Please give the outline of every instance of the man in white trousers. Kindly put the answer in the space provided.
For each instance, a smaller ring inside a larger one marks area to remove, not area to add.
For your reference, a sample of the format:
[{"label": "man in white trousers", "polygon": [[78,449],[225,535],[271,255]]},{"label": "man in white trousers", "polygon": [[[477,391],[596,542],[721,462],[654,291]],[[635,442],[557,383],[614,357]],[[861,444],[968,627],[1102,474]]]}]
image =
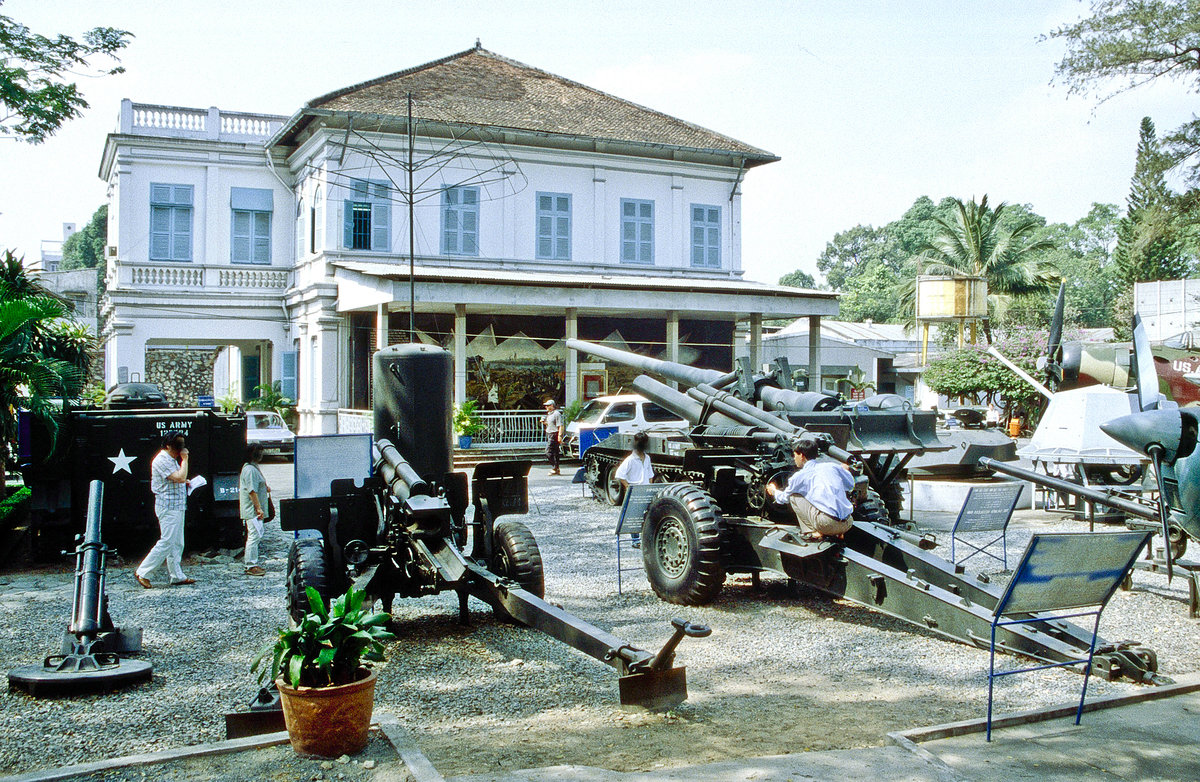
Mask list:
[{"label": "man in white trousers", "polygon": [[165,562],[171,585],[195,584],[195,580],[186,576],[181,567],[184,544],[184,530],[187,495],[188,465],[188,451],[184,434],[175,430],[164,437],[164,447],[154,458],[151,465],[151,489],[155,497],[155,511],[160,525],[160,538],[135,571],[135,578],[142,587],[149,588],[153,586],[148,576]]}]

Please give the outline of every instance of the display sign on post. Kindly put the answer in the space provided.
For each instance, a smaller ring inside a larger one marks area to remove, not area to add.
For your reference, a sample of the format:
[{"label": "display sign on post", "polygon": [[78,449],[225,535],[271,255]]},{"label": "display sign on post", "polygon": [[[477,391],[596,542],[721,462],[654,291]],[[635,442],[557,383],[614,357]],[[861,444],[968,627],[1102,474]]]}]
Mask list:
[{"label": "display sign on post", "polygon": [[295,437],[294,471],[295,477],[295,498],[329,497],[332,480],[348,478],[361,481],[371,476],[373,464],[373,436],[369,433],[302,436]]}]

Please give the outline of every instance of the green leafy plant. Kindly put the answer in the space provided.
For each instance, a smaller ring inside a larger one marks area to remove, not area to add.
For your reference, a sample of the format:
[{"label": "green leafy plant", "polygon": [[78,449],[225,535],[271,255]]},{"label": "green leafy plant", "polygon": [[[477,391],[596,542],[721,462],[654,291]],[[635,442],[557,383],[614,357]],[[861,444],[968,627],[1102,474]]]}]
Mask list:
[{"label": "green leafy plant", "polygon": [[576,399],[566,406],[562,412],[564,425],[568,424],[578,418],[585,405],[584,401],[580,399]]},{"label": "green leafy plant", "polygon": [[390,617],[388,613],[371,611],[369,606],[364,607],[365,592],[351,588],[346,594],[334,600],[327,609],[319,593],[312,587],[306,588],[310,609],[294,629],[278,630],[279,638],[264,648],[250,670],[258,671],[260,683],[281,678],[292,687],[328,687],[353,683],[365,661],[378,662],[383,660],[384,642],[394,640],[396,636],[382,627]]},{"label": "green leafy plant", "polygon": [[456,434],[467,436],[474,436],[486,428],[477,409],[477,402],[473,400],[467,400],[461,404],[455,407],[453,417],[453,427]]},{"label": "green leafy plant", "polygon": [[235,390],[231,388],[225,395],[216,399],[217,404],[225,414],[230,414],[237,412],[241,407],[241,401]]},{"label": "green leafy plant", "polygon": [[290,427],[294,428],[296,421],[296,400],[287,397],[282,394],[280,380],[270,384],[261,384],[256,387],[257,397],[248,401],[245,406],[249,409],[266,410],[278,413]]}]

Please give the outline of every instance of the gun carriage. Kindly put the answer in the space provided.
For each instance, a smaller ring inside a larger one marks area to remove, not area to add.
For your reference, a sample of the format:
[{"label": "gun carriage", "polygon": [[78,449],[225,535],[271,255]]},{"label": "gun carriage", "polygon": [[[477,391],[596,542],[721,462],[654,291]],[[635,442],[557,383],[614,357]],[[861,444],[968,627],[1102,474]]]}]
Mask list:
[{"label": "gun carriage", "polygon": [[676,618],[671,637],[657,653],[646,651],[574,616],[544,599],[543,561],[533,533],[520,521],[496,521],[500,516],[528,513],[527,461],[490,462],[476,466],[469,489],[466,473],[452,471],[450,399],[452,368],[448,352],[426,345],[396,345],[381,350],[373,357],[375,455],[373,475],[360,485],[349,479],[333,481],[329,497],[287,499],[280,503],[281,527],[302,532],[288,553],[288,610],[295,619],[306,611],[305,588],[313,587],[326,598],[344,593],[352,584],[390,609],[395,597],[418,597],[452,590],[458,594],[461,620],[468,619],[467,600],[472,596],[492,606],[497,613],[536,629],[618,669],[621,703],[657,708],[674,706],[686,698],[685,668],[673,666],[674,650],[684,636],[703,637],[711,630]]},{"label": "gun carriage", "polygon": [[[649,370],[689,387],[683,393],[642,374],[631,386],[657,403],[696,425],[685,437],[649,437],[655,471],[670,483],[648,504],[642,522],[642,558],[649,583],[661,600],[684,605],[707,604],[720,592],[728,575],[775,572],[818,590],[898,618],[952,640],[986,648],[1002,590],[983,577],[968,578],[962,568],[930,553],[936,542],[896,527],[893,509],[898,510],[899,478],[910,455],[938,447],[931,414],[901,408],[879,414],[830,410],[831,398],[774,387],[770,378],[752,378],[744,371],[725,374],[663,362],[571,339],[568,347]],[[854,486],[854,524],[842,539],[805,541],[789,508],[767,500],[763,488],[769,482],[783,483],[796,468],[791,458],[792,442],[806,433],[822,441],[824,457],[838,460],[860,473]],[[1004,627],[997,635],[997,649],[1058,663],[1087,656],[1092,633],[1064,621],[1048,620]],[[1093,672],[1106,678],[1126,677],[1160,684],[1155,653],[1135,642],[1099,642]],[[611,437],[586,450],[584,472],[594,491],[608,493],[610,469],[628,453],[628,445]],[[720,389],[739,383],[745,400]],[[761,401],[773,411],[758,409],[750,400]],[[815,408],[799,413],[788,405]]]}]

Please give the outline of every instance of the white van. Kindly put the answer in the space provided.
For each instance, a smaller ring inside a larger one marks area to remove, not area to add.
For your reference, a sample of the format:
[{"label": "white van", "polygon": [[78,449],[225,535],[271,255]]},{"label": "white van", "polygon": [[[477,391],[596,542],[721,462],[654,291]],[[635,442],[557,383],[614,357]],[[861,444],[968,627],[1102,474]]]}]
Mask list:
[{"label": "white van", "polygon": [[572,454],[578,456],[578,435],[580,427],[615,427],[618,433],[631,433],[639,431],[656,432],[686,432],[692,425],[672,412],[638,394],[623,394],[619,395],[598,397],[586,403],[578,417],[566,426],[566,441]]},{"label": "white van", "polygon": [[266,451],[273,451],[285,456],[291,456],[294,452],[294,435],[288,428],[281,416],[277,412],[258,410],[246,410],[247,440],[248,444],[260,443]]}]

